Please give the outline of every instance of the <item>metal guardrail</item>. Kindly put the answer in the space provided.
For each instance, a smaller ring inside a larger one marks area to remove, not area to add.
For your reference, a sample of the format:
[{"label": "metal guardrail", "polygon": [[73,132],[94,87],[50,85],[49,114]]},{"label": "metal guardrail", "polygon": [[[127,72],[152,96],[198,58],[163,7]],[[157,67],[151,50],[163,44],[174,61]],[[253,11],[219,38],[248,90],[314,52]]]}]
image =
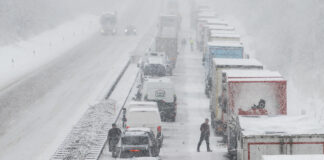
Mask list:
[{"label": "metal guardrail", "polygon": [[115,89],[120,80],[128,68],[131,63],[131,59],[130,58],[120,74],[119,75],[115,81],[112,86],[109,90],[106,96],[105,95],[105,99],[108,99],[111,95]]},{"label": "metal guardrail", "polygon": [[[98,160],[103,151],[103,149],[107,142],[107,133],[111,126],[111,122],[115,120],[110,112],[113,108],[111,104],[101,104],[101,103],[94,106],[90,106],[90,107],[78,122],[72,129],[69,134],[51,158],[51,160],[77,160],[79,159],[94,160]],[[131,59],[130,58],[112,85],[109,90],[106,96],[104,102],[108,102],[109,98],[115,89],[121,79],[127,70],[131,63]]]}]

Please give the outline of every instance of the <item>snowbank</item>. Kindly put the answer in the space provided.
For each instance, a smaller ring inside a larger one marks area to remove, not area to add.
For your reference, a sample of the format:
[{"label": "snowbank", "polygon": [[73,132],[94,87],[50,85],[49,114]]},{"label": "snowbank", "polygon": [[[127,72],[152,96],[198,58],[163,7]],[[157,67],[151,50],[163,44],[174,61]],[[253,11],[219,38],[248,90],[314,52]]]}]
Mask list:
[{"label": "snowbank", "polygon": [[36,36],[25,41],[21,41],[16,43],[5,46],[0,47],[0,90],[4,89],[8,87],[12,84],[18,81],[25,75],[29,73],[39,67],[62,55],[69,49],[84,40],[88,38],[92,35],[99,30],[99,23],[97,23],[97,16],[91,15],[84,15],[72,21],[63,24],[54,29],[44,32]]}]

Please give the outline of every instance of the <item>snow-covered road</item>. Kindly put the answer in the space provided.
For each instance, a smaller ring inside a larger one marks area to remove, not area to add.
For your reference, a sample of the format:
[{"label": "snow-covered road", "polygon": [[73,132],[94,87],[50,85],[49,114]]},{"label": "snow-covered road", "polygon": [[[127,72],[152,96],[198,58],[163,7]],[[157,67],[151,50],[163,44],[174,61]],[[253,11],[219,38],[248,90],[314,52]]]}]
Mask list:
[{"label": "snow-covered road", "polygon": [[48,159],[62,141],[71,128],[78,120],[93,101],[100,99],[104,96],[106,90],[113,82],[129,58],[129,53],[134,50],[150,29],[156,22],[159,9],[158,3],[148,0],[142,0],[143,5],[134,5],[138,1],[129,1],[126,3],[129,7],[125,7],[126,12],[120,13],[121,17],[121,26],[123,27],[127,24],[134,24],[138,29],[138,35],[129,37],[122,35],[122,27],[119,35],[115,37],[109,37],[102,36],[98,33],[92,36],[87,40],[76,46],[57,59],[24,78],[23,80],[0,93],[0,155],[0,159],[12,160],[19,159]]},{"label": "snow-covered road", "polygon": [[199,154],[196,150],[200,134],[200,126],[203,122],[205,118],[210,118],[209,105],[209,101],[204,93],[204,70],[201,64],[201,54],[196,52],[191,52],[188,46],[178,57],[176,70],[174,72],[172,79],[175,84],[178,103],[176,122],[164,123],[163,126],[165,138],[164,145],[161,151],[160,155],[162,159],[168,159],[172,160],[181,159],[192,159],[196,160],[199,159],[210,160],[215,159],[219,160],[226,159],[225,156],[227,152],[227,148],[216,141],[221,139],[214,136],[210,137],[211,148],[214,152],[207,152],[205,141],[201,147],[201,151]]}]

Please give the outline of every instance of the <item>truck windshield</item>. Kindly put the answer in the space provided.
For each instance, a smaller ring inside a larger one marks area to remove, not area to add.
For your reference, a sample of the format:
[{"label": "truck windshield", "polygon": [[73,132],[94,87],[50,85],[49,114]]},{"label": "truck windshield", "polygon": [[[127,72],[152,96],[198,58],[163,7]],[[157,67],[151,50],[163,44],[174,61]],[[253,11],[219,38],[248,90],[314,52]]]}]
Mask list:
[{"label": "truck windshield", "polygon": [[147,145],[149,142],[149,140],[147,136],[124,136],[126,137],[122,137],[122,144],[127,145]]},{"label": "truck windshield", "polygon": [[164,66],[159,64],[148,64],[150,65],[146,65],[144,68],[144,75],[153,76],[166,76],[166,70]]}]

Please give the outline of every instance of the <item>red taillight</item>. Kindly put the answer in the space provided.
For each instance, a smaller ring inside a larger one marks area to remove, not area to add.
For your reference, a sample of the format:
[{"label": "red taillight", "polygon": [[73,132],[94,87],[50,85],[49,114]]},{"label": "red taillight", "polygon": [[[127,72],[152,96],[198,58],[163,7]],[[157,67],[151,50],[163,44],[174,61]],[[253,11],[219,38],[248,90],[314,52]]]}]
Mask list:
[{"label": "red taillight", "polygon": [[130,128],[130,126],[126,126],[126,129]]},{"label": "red taillight", "polygon": [[158,126],[157,129],[158,132],[161,132],[161,128],[162,130],[161,126]]},{"label": "red taillight", "polygon": [[128,150],[131,152],[140,152],[142,150]]}]

